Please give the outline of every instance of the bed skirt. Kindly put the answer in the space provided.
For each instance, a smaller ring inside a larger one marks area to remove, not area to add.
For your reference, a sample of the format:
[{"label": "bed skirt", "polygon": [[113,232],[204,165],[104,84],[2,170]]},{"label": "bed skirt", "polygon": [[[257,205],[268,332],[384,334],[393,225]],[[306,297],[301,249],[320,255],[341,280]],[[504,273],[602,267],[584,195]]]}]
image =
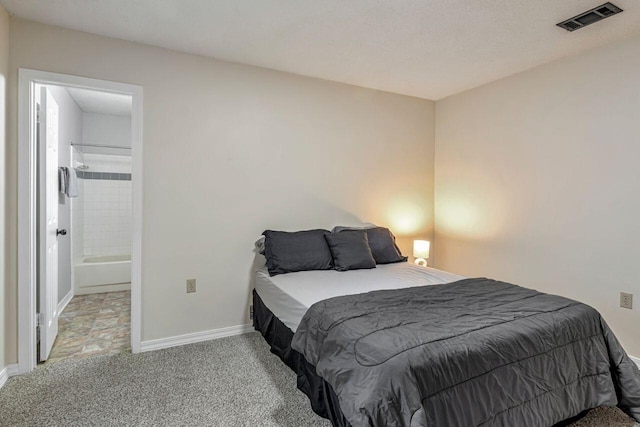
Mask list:
[{"label": "bed skirt", "polygon": [[297,387],[309,398],[312,409],[317,415],[330,420],[335,427],[351,427],[341,412],[337,397],[329,384],[316,374],[315,366],[311,364],[299,353],[290,347],[293,336],[293,332],[276,316],[264,304],[257,292],[253,289],[253,327],[260,332],[270,347],[272,353],[276,355],[291,369],[297,374]]},{"label": "bed skirt", "polygon": [[[291,344],[294,333],[264,304],[257,292],[253,289],[253,326],[264,338],[269,345],[272,353],[276,355],[291,369],[297,374],[297,387],[309,398],[312,409],[317,415],[330,420],[334,427],[352,427],[340,410],[338,399],[331,386],[321,377],[317,375],[315,366],[311,364],[298,352],[291,348]],[[565,427],[585,416],[587,411],[575,417],[558,424],[552,427]]]}]

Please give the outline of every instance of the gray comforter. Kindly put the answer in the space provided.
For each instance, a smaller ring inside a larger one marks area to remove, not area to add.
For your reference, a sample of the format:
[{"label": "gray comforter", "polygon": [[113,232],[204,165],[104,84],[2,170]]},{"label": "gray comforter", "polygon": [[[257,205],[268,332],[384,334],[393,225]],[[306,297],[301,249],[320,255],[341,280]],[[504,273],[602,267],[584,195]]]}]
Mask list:
[{"label": "gray comforter", "polygon": [[630,359],[597,311],[579,302],[488,279],[467,279],[451,284],[372,292],[328,299],[313,305],[305,315],[293,338],[292,347],[303,355],[332,387],[338,396],[342,412],[353,426],[498,426],[521,427],[549,426],[600,405],[616,405],[640,422],[640,371]]}]

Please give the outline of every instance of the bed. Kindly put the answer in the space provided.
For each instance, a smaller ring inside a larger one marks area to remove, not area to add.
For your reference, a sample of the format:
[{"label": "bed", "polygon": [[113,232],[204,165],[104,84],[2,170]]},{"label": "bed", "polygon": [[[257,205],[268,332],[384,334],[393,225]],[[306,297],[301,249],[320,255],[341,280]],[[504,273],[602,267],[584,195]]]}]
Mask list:
[{"label": "bed", "polygon": [[[466,278],[443,271],[402,262],[375,265],[347,271],[336,271],[327,267],[331,254],[336,268],[340,262],[340,250],[326,255],[321,236],[329,232],[317,230],[286,237],[290,260],[308,246],[296,246],[296,240],[315,241],[316,247],[312,265],[320,270],[279,273],[269,264],[282,261],[267,245],[267,268],[257,268],[253,294],[254,326],[263,336],[275,354],[297,374],[297,387],[308,396],[313,411],[330,420],[334,426],[402,426],[421,427],[444,426],[547,426],[560,425],[592,408],[605,405],[617,406],[640,422],[640,371],[627,355],[597,311],[576,301],[485,278]],[[354,234],[338,237],[344,241],[358,237]],[[333,232],[326,241],[336,240]]]},{"label": "bed", "polygon": [[299,324],[307,310],[317,302],[342,295],[366,293],[372,291],[430,284],[434,285],[453,282],[465,277],[431,268],[426,268],[407,263],[397,263],[378,266],[373,274],[368,270],[357,270],[342,272],[332,270],[304,271],[271,277],[264,263],[264,259],[259,255],[255,275],[255,287],[253,291],[253,324],[255,329],[261,333],[271,348],[271,352],[276,355],[297,374],[297,386],[309,398],[311,406],[316,414],[331,421],[334,426],[347,427],[351,425],[342,414],[337,397],[329,384],[316,374],[315,367],[306,361],[302,355],[291,348],[291,342]]}]

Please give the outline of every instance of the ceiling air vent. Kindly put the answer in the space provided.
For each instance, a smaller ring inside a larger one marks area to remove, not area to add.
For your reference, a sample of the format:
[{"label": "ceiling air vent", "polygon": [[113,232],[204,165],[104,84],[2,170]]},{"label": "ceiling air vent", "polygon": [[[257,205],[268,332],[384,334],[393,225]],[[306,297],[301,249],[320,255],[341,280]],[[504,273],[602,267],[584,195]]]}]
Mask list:
[{"label": "ceiling air vent", "polygon": [[582,13],[556,25],[569,31],[574,31],[624,11],[610,2],[604,4]]}]

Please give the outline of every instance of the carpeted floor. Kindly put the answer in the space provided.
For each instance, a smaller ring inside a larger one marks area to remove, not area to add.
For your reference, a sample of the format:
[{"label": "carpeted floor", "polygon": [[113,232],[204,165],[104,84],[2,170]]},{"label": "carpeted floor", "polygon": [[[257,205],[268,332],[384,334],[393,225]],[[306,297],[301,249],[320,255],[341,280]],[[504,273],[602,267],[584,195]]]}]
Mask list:
[{"label": "carpeted floor", "polygon": [[[253,333],[218,340],[141,354],[122,354],[77,360],[66,360],[40,366],[31,374],[10,379],[0,392],[0,425],[5,426],[257,426],[301,427],[306,426],[330,426],[329,422],[318,417],[311,410],[306,397],[296,389],[296,376],[275,356],[270,353],[266,344],[259,334]],[[599,408],[571,427],[629,427],[635,424],[620,411],[614,408]]]}]

